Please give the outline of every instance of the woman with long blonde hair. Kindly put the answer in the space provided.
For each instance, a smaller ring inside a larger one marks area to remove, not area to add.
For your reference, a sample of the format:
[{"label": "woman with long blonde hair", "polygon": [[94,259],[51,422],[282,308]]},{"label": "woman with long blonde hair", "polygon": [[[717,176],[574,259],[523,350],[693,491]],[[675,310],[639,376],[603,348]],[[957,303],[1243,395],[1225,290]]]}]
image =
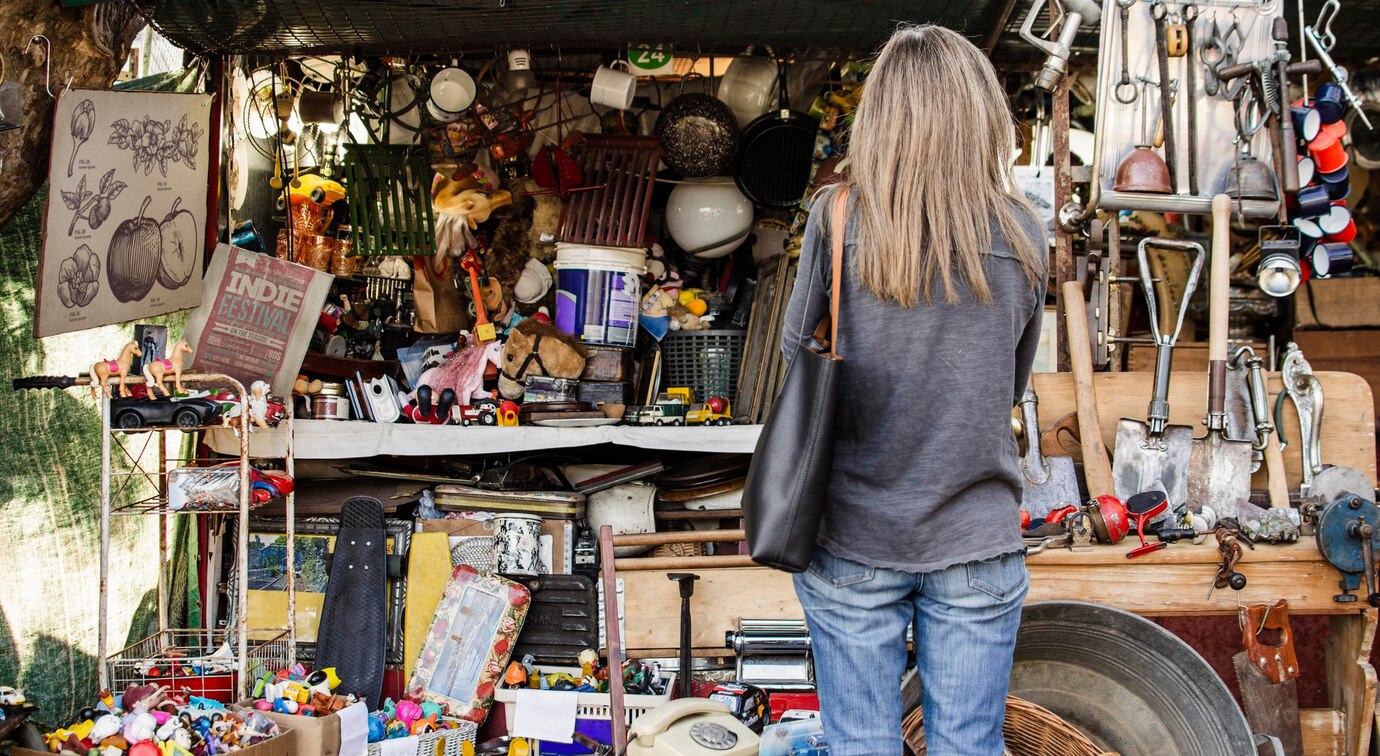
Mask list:
[{"label": "woman with long blonde hair", "polygon": [[[836,351],[844,358],[826,509],[813,563],[794,579],[810,631],[823,720],[832,755],[898,756],[902,753],[900,679],[907,661],[905,630],[912,623],[930,756],[1002,754],[1002,722],[1015,639],[1028,582],[1018,521],[1022,487],[1009,413],[1026,386],[1041,327],[1048,249],[1043,223],[1015,189],[1010,167],[1015,128],[1005,95],[990,61],[956,32],[929,25],[901,27],[882,48],[872,68],[850,133],[845,181],[815,198],[785,325],[782,348],[789,361],[829,309],[832,235],[845,238]],[[846,228],[830,228],[827,217],[837,191],[849,191]]]}]

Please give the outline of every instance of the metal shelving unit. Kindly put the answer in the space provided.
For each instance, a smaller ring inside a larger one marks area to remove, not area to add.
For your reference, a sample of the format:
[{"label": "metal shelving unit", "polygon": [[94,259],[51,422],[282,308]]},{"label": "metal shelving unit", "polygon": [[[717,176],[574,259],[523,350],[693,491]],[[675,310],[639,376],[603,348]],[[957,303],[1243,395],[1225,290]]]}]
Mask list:
[{"label": "metal shelving unit", "polygon": [[[101,464],[100,578],[97,658],[99,687],[112,690],[153,681],[191,690],[194,694],[237,700],[247,696],[254,679],[265,670],[286,668],[296,657],[295,588],[295,494],[285,495],[286,531],[285,564],[288,621],[283,628],[248,628],[248,521],[251,511],[268,502],[254,503],[252,493],[249,409],[246,388],[237,380],[224,374],[187,374],[181,379],[184,384],[232,389],[238,398],[241,424],[238,447],[238,502],[233,506],[204,506],[175,509],[169,506],[169,473],[176,468],[223,460],[210,460],[170,449],[169,430],[193,433],[220,426],[123,429],[111,427],[111,399],[101,397]],[[167,577],[170,564],[170,526],[177,515],[233,516],[238,530],[236,564],[237,587],[232,621],[223,628],[175,628],[169,627]],[[108,633],[110,526],[112,516],[157,516],[159,521],[158,632],[111,654]],[[293,407],[289,400],[284,425],[286,441],[282,457],[287,474],[296,478],[293,451]],[[117,448],[130,465],[129,471],[115,471],[113,461]],[[126,378],[126,385],[145,385],[144,378]],[[156,445],[158,455],[152,464],[146,459]],[[154,493],[143,495],[144,486],[151,486]],[[78,379],[77,385],[90,385],[89,379]]]}]

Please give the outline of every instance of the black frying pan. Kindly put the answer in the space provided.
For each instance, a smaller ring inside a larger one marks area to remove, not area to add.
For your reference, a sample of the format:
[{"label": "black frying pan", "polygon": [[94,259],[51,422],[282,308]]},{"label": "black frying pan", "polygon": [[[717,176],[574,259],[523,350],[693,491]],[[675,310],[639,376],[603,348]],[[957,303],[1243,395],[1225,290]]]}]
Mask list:
[{"label": "black frying pan", "polygon": [[734,173],[737,186],[754,204],[775,209],[789,209],[797,206],[809,184],[811,165],[819,122],[805,114],[791,110],[787,92],[785,61],[781,61],[778,67],[779,108],[757,117],[743,131]]}]

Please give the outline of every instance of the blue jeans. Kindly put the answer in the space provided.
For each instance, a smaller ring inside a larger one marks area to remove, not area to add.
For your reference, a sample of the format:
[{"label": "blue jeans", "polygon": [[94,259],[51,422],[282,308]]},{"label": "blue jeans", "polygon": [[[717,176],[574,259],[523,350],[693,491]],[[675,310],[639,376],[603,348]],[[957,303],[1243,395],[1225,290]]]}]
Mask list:
[{"label": "blue jeans", "polygon": [[1000,756],[1004,749],[1002,729],[1014,647],[1029,579],[1022,554],[1016,553],[921,574],[871,567],[835,556],[818,547],[810,568],[794,577],[796,591],[804,610],[810,634],[823,723],[832,756],[900,756],[903,752],[900,680],[907,662],[905,630],[914,620],[916,661],[922,684],[925,735],[929,756]]}]

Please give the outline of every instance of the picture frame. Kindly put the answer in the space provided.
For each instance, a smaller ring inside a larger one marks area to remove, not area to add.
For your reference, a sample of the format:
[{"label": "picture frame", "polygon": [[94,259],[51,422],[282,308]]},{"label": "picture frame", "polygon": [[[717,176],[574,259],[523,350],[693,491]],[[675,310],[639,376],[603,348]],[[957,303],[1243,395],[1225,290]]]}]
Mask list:
[{"label": "picture frame", "polygon": [[[297,661],[312,661],[315,657],[315,640],[329,572],[330,548],[339,528],[339,517],[314,517],[296,520],[294,570],[298,577],[295,601],[297,636]],[[251,638],[259,628],[282,628],[286,613],[285,548],[286,520],[282,518],[250,517],[248,567],[249,571],[248,620]],[[407,590],[406,567],[413,524],[405,519],[388,518],[384,520],[387,537],[388,586],[386,628],[386,664],[404,664],[404,614]],[[228,624],[234,624],[239,581],[236,566],[227,567],[226,582],[228,589]],[[236,529],[229,528],[227,554],[237,554]]]}]

